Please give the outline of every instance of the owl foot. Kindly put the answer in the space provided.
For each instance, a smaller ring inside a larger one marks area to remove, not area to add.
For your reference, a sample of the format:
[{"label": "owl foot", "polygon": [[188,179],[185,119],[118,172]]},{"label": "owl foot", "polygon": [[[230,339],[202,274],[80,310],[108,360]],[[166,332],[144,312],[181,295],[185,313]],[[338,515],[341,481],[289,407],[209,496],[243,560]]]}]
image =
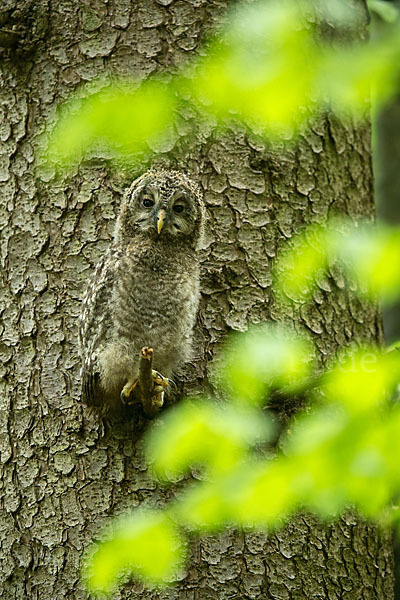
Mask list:
[{"label": "owl foot", "polygon": [[168,379],[162,376],[158,371],[152,370],[152,375],[154,386],[151,400],[153,405],[160,409],[164,403],[164,393],[169,384]]},{"label": "owl foot", "polygon": [[152,389],[150,392],[149,397],[143,397],[146,396],[140,388],[139,379],[137,378],[129,380],[123,388],[120,394],[120,398],[123,404],[129,405],[140,404],[153,408],[157,410],[163,407],[165,391],[169,385],[169,380],[160,373],[158,371],[152,370],[151,374],[152,380]]},{"label": "owl foot", "polygon": [[[140,400],[136,397],[135,390],[138,386],[139,381],[137,377],[137,379],[129,380],[123,388],[120,394],[120,398],[123,404],[132,405],[130,404],[140,403]],[[131,397],[132,394],[132,399]]]},{"label": "owl foot", "polygon": [[122,403],[131,405],[136,404],[141,404],[145,415],[150,418],[154,418],[159,412],[164,403],[164,399],[165,389],[169,386],[168,379],[152,368],[153,353],[153,349],[149,347],[142,347],[139,358],[139,371],[138,378],[128,380],[121,392],[120,396]]}]

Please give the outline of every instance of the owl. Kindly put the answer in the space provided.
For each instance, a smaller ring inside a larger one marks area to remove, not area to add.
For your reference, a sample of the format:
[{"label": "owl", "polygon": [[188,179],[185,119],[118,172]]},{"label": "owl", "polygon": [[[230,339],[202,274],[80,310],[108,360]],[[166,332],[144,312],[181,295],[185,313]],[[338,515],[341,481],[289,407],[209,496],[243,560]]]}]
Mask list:
[{"label": "owl", "polygon": [[174,370],[190,358],[193,332],[200,297],[199,274],[199,255],[204,227],[204,206],[199,187],[186,175],[178,171],[150,170],[134,181],[126,192],[116,223],[113,240],[108,250],[97,265],[84,297],[79,329],[79,342],[82,361],[81,379],[83,400],[88,404],[100,407],[104,413],[120,409],[125,404],[134,403],[139,374],[139,358],[142,348],[153,348],[152,376],[154,381],[154,398],[158,407],[163,404],[163,393]]}]

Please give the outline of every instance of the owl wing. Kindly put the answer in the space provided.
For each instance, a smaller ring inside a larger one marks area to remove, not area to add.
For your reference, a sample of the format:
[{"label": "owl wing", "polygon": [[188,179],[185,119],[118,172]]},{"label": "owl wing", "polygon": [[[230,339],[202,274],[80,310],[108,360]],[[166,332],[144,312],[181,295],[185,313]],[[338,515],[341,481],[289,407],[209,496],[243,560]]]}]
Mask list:
[{"label": "owl wing", "polygon": [[84,297],[79,327],[79,341],[82,360],[81,378],[82,390],[82,400],[89,405],[100,404],[97,396],[99,377],[99,367],[97,357],[99,348],[106,340],[107,335],[110,331],[112,323],[111,310],[113,289],[115,280],[115,259],[110,249],[99,262],[91,278]]}]

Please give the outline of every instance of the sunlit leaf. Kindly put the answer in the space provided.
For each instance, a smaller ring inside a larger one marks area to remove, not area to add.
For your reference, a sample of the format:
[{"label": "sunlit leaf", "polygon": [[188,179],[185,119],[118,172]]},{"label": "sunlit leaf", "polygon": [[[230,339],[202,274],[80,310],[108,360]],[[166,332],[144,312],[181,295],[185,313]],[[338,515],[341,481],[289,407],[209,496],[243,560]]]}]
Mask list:
[{"label": "sunlit leaf", "polygon": [[247,469],[241,473],[242,482],[237,478],[235,492],[232,496],[231,511],[235,516],[236,521],[243,526],[251,526],[259,528],[268,528],[282,525],[283,521],[298,504],[301,494],[297,488],[297,474],[290,462],[279,458],[275,460],[262,461],[254,461],[252,465],[248,465]]},{"label": "sunlit leaf", "polygon": [[157,136],[161,136],[166,125],[172,121],[176,99],[172,88],[160,81],[154,80],[143,83],[140,87],[123,81],[118,85],[106,85],[101,91],[86,98],[73,100],[63,108],[60,119],[51,133],[49,144],[48,159],[59,161],[76,162],[82,158],[82,154],[95,144],[103,144],[117,152],[125,154],[136,152]]},{"label": "sunlit leaf", "polygon": [[340,356],[336,367],[329,372],[326,377],[326,385],[324,389],[328,398],[333,402],[342,403],[351,411],[360,412],[372,409],[387,399],[399,380],[400,366],[400,354],[396,352],[381,354],[377,349],[365,347],[353,352],[344,352]]},{"label": "sunlit leaf", "polygon": [[339,259],[350,279],[358,284],[357,294],[376,300],[377,294],[385,301],[392,301],[400,296],[400,229],[393,227],[361,227],[349,229],[349,224],[343,220],[330,222],[326,228],[312,226],[296,237],[291,247],[284,249],[276,261],[275,270],[276,289],[283,298],[288,298],[294,301],[303,301],[309,299],[317,278],[326,270],[328,265]]},{"label": "sunlit leaf", "polygon": [[[364,413],[349,413],[346,406],[326,405],[299,419],[286,441],[285,448],[285,458],[296,474],[297,479],[298,503],[305,506],[324,518],[330,518],[339,513],[348,505],[356,505],[367,515],[378,515],[385,507],[393,492],[389,480],[390,465],[385,457],[389,455],[387,421],[378,411],[372,416],[370,411],[378,409],[369,406]],[[371,494],[371,489],[376,489],[376,494]]]},{"label": "sunlit leaf", "polygon": [[323,271],[326,267],[331,250],[330,241],[331,234],[328,230],[318,226],[313,226],[308,228],[301,234],[297,235],[293,242],[293,246],[285,249],[279,256],[275,266],[275,290],[284,297],[295,301],[304,300],[310,297],[317,275]]},{"label": "sunlit leaf", "polygon": [[175,524],[164,512],[137,511],[118,520],[108,531],[108,539],[98,544],[87,560],[85,566],[85,576],[91,590],[95,592],[110,592],[123,570],[127,570],[133,575],[154,583],[165,583],[173,578],[182,562],[184,554],[184,546],[181,540],[179,532]]},{"label": "sunlit leaf", "polygon": [[383,452],[383,448],[379,445],[379,440],[365,439],[363,445],[352,458],[346,480],[346,489],[348,494],[349,502],[355,504],[368,516],[378,515],[385,507],[390,500],[391,491],[391,487],[388,483],[388,473]]},{"label": "sunlit leaf", "polygon": [[349,235],[344,236],[342,240],[338,240],[337,253],[342,259],[350,274],[359,284],[361,292],[365,292],[373,297],[377,294],[388,300],[392,300],[400,295],[400,229],[380,226],[379,228],[364,228],[352,230]]},{"label": "sunlit leaf", "polygon": [[253,461],[241,464],[232,472],[215,480],[205,482],[200,485],[190,487],[180,499],[175,508],[180,521],[192,529],[203,531],[214,531],[233,524],[246,527],[270,528],[278,526],[296,505],[300,496],[295,488],[297,474],[289,462],[282,460],[276,460],[262,461],[253,459]]},{"label": "sunlit leaf", "polygon": [[192,530],[201,531],[216,531],[224,527],[228,524],[235,524],[236,520],[236,515],[231,505],[231,498],[225,477],[221,476],[216,480],[202,482],[200,485],[193,485],[186,490],[185,493],[176,504],[174,514],[178,517],[180,522]]},{"label": "sunlit leaf", "polygon": [[400,471],[399,467],[400,447],[400,405],[398,401],[395,406],[387,413],[385,421],[385,429],[381,437],[382,441],[381,446],[383,449],[383,456],[388,469],[389,474],[387,482],[388,487],[391,486],[393,496],[399,497],[400,485]]},{"label": "sunlit leaf", "polygon": [[341,408],[336,405],[328,405],[313,411],[297,421],[295,427],[290,429],[285,441],[285,452],[293,456],[303,456],[307,454],[314,453],[319,454],[322,446],[329,444],[340,436],[347,427],[349,419],[348,414]]},{"label": "sunlit leaf", "polygon": [[384,352],[400,351],[400,340],[398,340],[394,342],[384,350],[386,351]]},{"label": "sunlit leaf", "polygon": [[194,400],[181,403],[168,412],[157,428],[153,428],[147,443],[147,454],[155,472],[160,477],[167,478],[184,472],[194,465],[202,465],[214,473],[222,473],[230,469],[243,459],[252,445],[269,439],[272,429],[270,421],[256,410],[244,409],[240,410],[230,405],[220,405],[216,403]]},{"label": "sunlit leaf", "polygon": [[266,401],[270,388],[280,386],[289,386],[295,392],[297,386],[301,386],[304,380],[311,372],[313,365],[313,349],[311,343],[303,336],[299,335],[283,326],[265,324],[252,327],[248,332],[234,335],[228,345],[223,363],[220,367],[222,377],[234,400],[252,404]]},{"label": "sunlit leaf", "polygon": [[338,49],[335,54],[327,51],[325,55],[325,70],[318,73],[319,79],[318,87],[325,90],[334,111],[343,117],[349,111],[364,117],[368,115],[372,91],[377,90],[377,102],[386,100],[388,96],[394,92],[395,78],[395,73],[392,66],[395,59],[395,54],[390,46],[382,45],[373,52],[371,46],[358,46],[351,48]]},{"label": "sunlit leaf", "polygon": [[296,128],[306,117],[298,111],[300,106],[307,107],[313,72],[317,67],[318,58],[309,30],[305,25],[303,16],[297,5],[291,2],[259,2],[252,6],[240,7],[233,11],[229,26],[224,32],[222,40],[214,44],[205,59],[201,60],[195,72],[192,87],[195,95],[205,100],[212,109],[223,116],[230,111],[235,111],[241,114],[244,118],[264,125],[268,124],[269,133],[281,133]]},{"label": "sunlit leaf", "polygon": [[293,483],[297,492],[297,503],[306,506],[321,516],[330,518],[341,511],[348,500],[343,485],[344,478],[343,469],[343,459],[351,449],[354,440],[354,436],[349,427],[349,417],[341,407],[328,405],[315,410],[299,419],[286,437],[285,446],[285,456],[294,474]]},{"label": "sunlit leaf", "polygon": [[394,23],[398,19],[399,15],[399,11],[397,6],[388,2],[387,0],[368,0],[368,4],[369,10],[375,13],[385,21],[389,23]]}]

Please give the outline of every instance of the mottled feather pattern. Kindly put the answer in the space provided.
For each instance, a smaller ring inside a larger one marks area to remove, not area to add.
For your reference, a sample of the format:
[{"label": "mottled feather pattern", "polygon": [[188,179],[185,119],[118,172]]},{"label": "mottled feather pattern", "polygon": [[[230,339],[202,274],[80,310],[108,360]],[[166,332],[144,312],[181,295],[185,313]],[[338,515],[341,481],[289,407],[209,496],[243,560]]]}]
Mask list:
[{"label": "mottled feather pattern", "polygon": [[116,225],[114,239],[108,250],[97,266],[84,296],[79,331],[79,337],[82,360],[82,396],[85,403],[99,405],[106,410],[119,407],[121,389],[129,381],[137,377],[139,351],[144,346],[154,347],[153,367],[168,378],[178,366],[190,358],[191,344],[200,295],[198,251],[201,243],[204,224],[204,207],[199,188],[184,174],[172,171],[149,171],[133,183],[126,193]]}]

